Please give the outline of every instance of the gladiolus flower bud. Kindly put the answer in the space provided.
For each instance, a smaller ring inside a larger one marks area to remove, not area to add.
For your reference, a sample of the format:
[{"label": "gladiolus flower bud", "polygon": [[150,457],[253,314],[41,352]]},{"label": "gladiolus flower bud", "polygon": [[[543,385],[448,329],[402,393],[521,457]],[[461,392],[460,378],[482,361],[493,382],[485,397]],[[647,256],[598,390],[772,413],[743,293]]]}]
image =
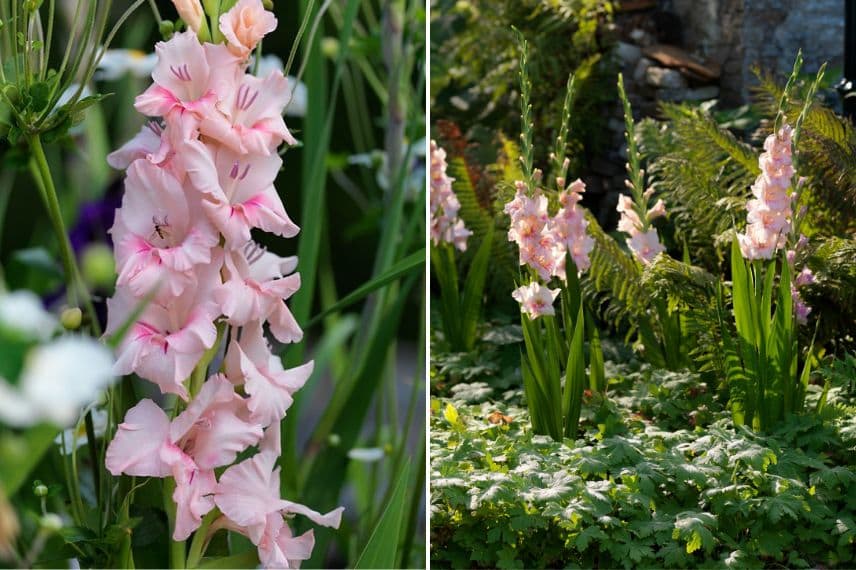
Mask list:
[{"label": "gladiolus flower bud", "polygon": [[192,32],[198,33],[201,26],[204,15],[204,11],[202,6],[200,0],[173,0],[176,10],[181,18]]}]

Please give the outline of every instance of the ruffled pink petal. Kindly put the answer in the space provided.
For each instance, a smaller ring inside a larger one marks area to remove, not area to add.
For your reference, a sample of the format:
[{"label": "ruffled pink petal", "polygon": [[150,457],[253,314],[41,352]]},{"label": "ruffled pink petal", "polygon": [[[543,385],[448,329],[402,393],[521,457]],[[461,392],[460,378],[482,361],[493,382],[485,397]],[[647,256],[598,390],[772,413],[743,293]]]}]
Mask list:
[{"label": "ruffled pink petal", "polygon": [[193,102],[200,98],[207,93],[209,85],[209,67],[205,51],[198,39],[196,34],[191,31],[186,31],[181,33],[174,34],[170,40],[165,42],[158,42],[155,47],[155,51],[158,57],[158,61],[152,73],[154,82],[184,104]]},{"label": "ruffled pink petal", "polygon": [[170,466],[160,459],[160,449],[169,442],[169,431],[170,423],[166,413],[151,400],[144,399],[126,413],[123,423],[119,424],[116,434],[107,449],[105,463],[108,470],[115,476],[122,474],[137,476],[166,477],[171,473]]},{"label": "ruffled pink petal", "polygon": [[246,401],[236,394],[231,383],[223,375],[215,375],[210,378],[185,412],[178,417],[173,425],[172,436],[175,441],[181,440],[188,443],[186,449],[201,468],[212,468],[230,464],[234,461],[238,453],[257,443],[263,435],[262,426],[253,421],[247,421]]},{"label": "ruffled pink petal", "polygon": [[298,537],[294,537],[292,531],[278,513],[268,516],[267,524],[262,538],[258,545],[259,558],[264,568],[299,568],[300,561],[308,560],[314,547],[314,532],[310,530]]},{"label": "ruffled pink petal", "polygon": [[118,149],[107,156],[107,161],[110,166],[118,170],[124,170],[133,162],[138,159],[143,159],[157,152],[161,145],[161,135],[162,129],[157,123],[152,122],[144,125],[138,133],[130,140]]},{"label": "ruffled pink petal", "polygon": [[217,484],[216,478],[213,470],[200,469],[190,461],[176,464],[173,469],[176,485],[172,497],[176,505],[176,514],[173,540],[180,541],[186,540],[200,525],[202,518],[214,508],[213,494]]},{"label": "ruffled pink petal", "polygon": [[276,303],[274,311],[269,316],[269,321],[270,331],[276,339],[283,343],[293,343],[300,342],[303,337],[303,332],[293,315],[284,302]]},{"label": "ruffled pink petal", "polygon": [[240,363],[245,392],[249,395],[247,406],[251,413],[250,417],[264,426],[275,424],[282,420],[293,401],[293,394],[303,386],[313,371],[314,363],[310,362],[295,368],[284,370],[280,361],[270,353],[262,336],[262,330],[258,329],[245,329],[241,344],[249,345],[254,344],[264,346],[267,353],[261,358],[252,358],[241,349],[241,345],[233,342],[230,349],[237,352]]},{"label": "ruffled pink petal", "polygon": [[279,469],[274,469],[276,455],[261,453],[229,468],[221,475],[214,497],[215,503],[225,516],[237,525],[247,529],[249,537],[257,544],[264,530],[267,515],[278,511],[282,505],[279,493]]},{"label": "ruffled pink petal", "polygon": [[299,231],[299,227],[291,221],[274,187],[270,186],[258,194],[240,204],[233,205],[233,210],[240,211],[250,227],[254,227],[287,238],[295,237]]},{"label": "ruffled pink petal", "polygon": [[145,115],[151,117],[157,117],[164,116],[175,107],[181,104],[179,99],[169,90],[154,83],[142,93],[135,98],[134,106],[136,110]]}]

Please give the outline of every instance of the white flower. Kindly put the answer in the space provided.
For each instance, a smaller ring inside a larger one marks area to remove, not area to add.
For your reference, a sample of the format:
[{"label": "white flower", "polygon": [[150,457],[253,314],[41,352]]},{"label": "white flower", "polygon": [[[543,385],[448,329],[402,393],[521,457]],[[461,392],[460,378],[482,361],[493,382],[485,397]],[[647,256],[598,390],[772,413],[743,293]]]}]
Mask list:
[{"label": "white flower", "polygon": [[128,74],[136,78],[146,78],[150,76],[157,62],[157,55],[153,53],[147,53],[140,50],[130,49],[108,49],[100,61],[94,78],[101,81],[115,81]]},{"label": "white flower", "polygon": [[45,341],[51,337],[58,327],[58,320],[44,309],[38,296],[27,290],[20,290],[0,296],[0,328],[20,332],[30,339]]},{"label": "white flower", "polygon": [[349,459],[366,463],[373,463],[382,459],[385,455],[384,450],[380,448],[352,448],[347,455]]},{"label": "white flower", "polygon": [[66,336],[32,349],[28,355],[16,389],[0,377],[0,420],[16,427],[24,427],[44,421],[48,421],[60,427],[68,426],[77,419],[80,409],[95,400],[101,391],[113,382],[113,357],[105,346],[88,337],[76,336]]},{"label": "white flower", "polygon": [[106,430],[109,416],[107,411],[93,406],[87,406],[81,413],[75,426],[65,430],[55,438],[55,442],[60,448],[60,452],[66,455],[71,455],[73,451],[83,446],[88,444],[88,439],[83,418],[87,412],[91,410],[93,423],[94,433],[96,437],[103,437]]}]

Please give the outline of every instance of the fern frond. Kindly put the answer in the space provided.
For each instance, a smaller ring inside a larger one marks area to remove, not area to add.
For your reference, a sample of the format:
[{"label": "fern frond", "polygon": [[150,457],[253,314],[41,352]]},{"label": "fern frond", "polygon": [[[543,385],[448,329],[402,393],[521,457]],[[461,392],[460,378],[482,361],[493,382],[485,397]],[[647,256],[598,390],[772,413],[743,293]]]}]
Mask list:
[{"label": "fern frond", "polygon": [[591,213],[587,211],[588,233],[596,241],[590,256],[591,265],[581,281],[581,288],[588,301],[602,319],[617,326],[623,323],[633,327],[633,317],[643,315],[650,307],[650,299],[641,284],[641,273],[637,262],[626,252],[622,249],[614,239],[605,233]]},{"label": "fern frond", "polygon": [[661,108],[668,122],[660,123],[650,120],[642,121],[637,129],[642,154],[648,161],[648,170],[653,187],[665,201],[676,230],[676,238],[686,246],[695,260],[711,271],[719,269],[729,243],[717,238],[743,220],[746,201],[750,194],[750,186],[759,172],[755,151],[748,145],[739,141],[727,129],[721,128],[705,110],[682,105],[666,104]]}]

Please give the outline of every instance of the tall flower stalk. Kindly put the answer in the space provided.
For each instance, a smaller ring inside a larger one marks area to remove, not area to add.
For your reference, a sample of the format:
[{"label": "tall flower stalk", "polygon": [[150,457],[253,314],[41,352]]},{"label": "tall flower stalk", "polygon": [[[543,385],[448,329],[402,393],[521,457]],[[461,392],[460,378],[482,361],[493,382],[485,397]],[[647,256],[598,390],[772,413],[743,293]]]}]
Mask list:
[{"label": "tall flower stalk", "polygon": [[[584,310],[578,276],[590,266],[589,256],[595,241],[588,235],[585,211],[579,204],[586,186],[581,180],[567,181],[569,159],[564,156],[565,140],[574,95],[574,78],[569,77],[563,111],[563,122],[556,143],[557,154],[552,154],[555,190],[545,188],[543,172],[534,166],[533,130],[530,98],[531,86],[528,73],[528,43],[520,36],[521,55],[520,59],[522,146],[521,162],[525,179],[515,182],[516,194],[503,210],[511,219],[508,239],[518,245],[521,270],[517,288],[511,294],[520,305],[526,351],[522,356],[522,375],[534,431],[560,441],[565,437],[576,439],[585,384],[594,391],[605,392],[601,361],[597,354],[590,355],[591,371],[587,376],[584,350],[585,330]],[[560,298],[560,308],[558,316],[553,302]],[[561,363],[565,363],[563,387],[561,381]],[[592,342],[591,353],[597,352],[597,344]]]},{"label": "tall flower stalk", "polygon": [[805,323],[809,309],[801,300],[797,288],[812,282],[811,270],[795,271],[797,252],[805,249],[806,239],[799,232],[801,220],[800,197],[805,181],[799,178],[799,140],[803,123],[825,71],[823,65],[806,92],[805,102],[794,126],[788,123],[783,111],[791,95],[802,65],[802,55],[798,54],[793,71],[783,93],[773,132],[767,138],[759,162],[761,172],[752,188],[753,198],[748,203],[747,227],[745,233],[735,233],[731,254],[733,313],[737,337],[732,339],[723,326],[726,357],[732,364],[728,370],[731,410],[735,424],[752,426],[755,430],[768,431],[781,420],[802,409],[813,361],[813,346],[809,346],[801,369],[798,365],[800,358],[797,330],[798,324]]},{"label": "tall flower stalk", "polygon": [[[273,183],[284,162],[276,151],[281,144],[297,144],[281,117],[291,95],[281,70],[261,78],[248,73],[249,56],[265,34],[276,28],[276,18],[257,0],[241,0],[222,13],[204,7],[212,23],[212,38],[226,43],[201,42],[199,32],[190,29],[156,45],[158,61],[152,75],[154,83],[136,98],[135,108],[153,120],[108,159],[112,166],[127,169],[124,198],[112,230],[118,275],[116,295],[108,301],[108,335],[132,317],[131,330],[119,344],[116,374],[135,374],[157,385],[170,403],[165,410],[148,398],[129,409],[106,453],[106,466],[112,474],[167,478],[165,504],[172,532],[171,563],[174,567],[197,566],[212,534],[223,528],[246,535],[257,547],[259,559],[264,567],[292,567],[309,558],[315,541],[312,531],[294,537],[284,517],[300,514],[323,526],[339,527],[341,507],[323,515],[279,496],[280,423],[313,369],[312,361],[286,370],[271,349],[265,327],[279,343],[300,343],[303,333],[285,302],[301,288],[296,259],[274,255],[252,240],[251,230],[260,230],[291,239],[300,231],[287,214]],[[253,446],[259,451],[241,462],[235,461]],[[195,533],[189,553],[183,543]],[[132,315],[141,304],[145,306],[135,319]]]}]

